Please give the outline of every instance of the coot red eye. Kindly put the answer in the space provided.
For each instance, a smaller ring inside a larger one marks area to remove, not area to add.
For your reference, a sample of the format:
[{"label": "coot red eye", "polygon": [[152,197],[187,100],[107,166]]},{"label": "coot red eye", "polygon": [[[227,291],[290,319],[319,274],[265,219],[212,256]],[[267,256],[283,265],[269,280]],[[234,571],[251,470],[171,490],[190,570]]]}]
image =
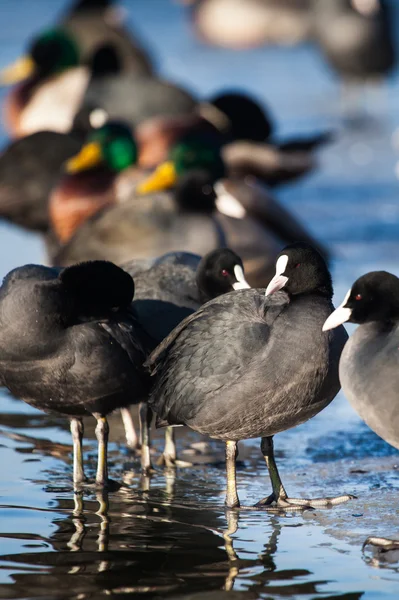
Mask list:
[{"label": "coot red eye", "polygon": [[355,300],[360,300],[362,299],[362,295],[360,294],[358,294],[355,296]]},{"label": "coot red eye", "polygon": [[301,266],[301,263],[299,263],[295,265],[295,268],[297,268]]},{"label": "coot red eye", "polygon": [[227,277],[229,273],[228,272],[226,269],[223,269],[221,273],[223,275],[221,276]]}]

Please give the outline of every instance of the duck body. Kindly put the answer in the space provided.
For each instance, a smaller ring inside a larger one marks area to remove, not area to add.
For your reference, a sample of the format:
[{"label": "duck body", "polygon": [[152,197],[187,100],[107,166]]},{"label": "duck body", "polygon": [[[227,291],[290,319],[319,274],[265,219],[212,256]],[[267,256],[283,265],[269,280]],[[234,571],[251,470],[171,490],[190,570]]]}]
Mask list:
[{"label": "duck body", "polygon": [[34,78],[15,87],[6,99],[4,107],[4,119],[8,132],[14,137],[18,138],[42,131],[48,130],[66,134],[72,127],[74,117],[83,100],[85,91],[90,79],[90,72],[87,66],[78,66],[69,69],[62,73],[51,76],[41,81]]},{"label": "duck body", "polygon": [[266,44],[275,44],[292,45],[305,40],[309,34],[309,0],[248,0],[244,3],[239,0],[198,0],[193,2],[192,13],[192,18],[200,38],[209,43],[228,48],[239,49],[254,47]]},{"label": "duck body", "polygon": [[110,119],[116,119],[124,121],[133,128],[148,119],[160,116],[179,116],[183,114],[191,114],[197,106],[197,101],[189,92],[174,84],[155,77],[139,77],[129,74],[124,75],[117,73],[93,80],[87,89],[83,101],[83,106],[87,105],[103,109]]},{"label": "duck body", "polygon": [[126,29],[117,14],[118,8],[109,3],[109,6],[86,8],[82,7],[73,11],[62,20],[60,24],[63,29],[77,41],[83,62],[89,60],[95,50],[105,44],[110,44],[116,48],[122,64],[122,69],[127,72],[133,72],[139,75],[151,75],[153,71],[153,59],[136,36]]},{"label": "duck body", "polygon": [[[138,403],[147,391],[146,376],[139,370],[146,355],[139,336],[143,332],[128,305],[115,312],[111,306],[93,306],[90,313],[90,305],[70,283],[69,278],[74,277],[74,273],[40,266],[29,265],[14,270],[5,279],[0,292],[1,317],[0,364],[0,379],[13,395],[42,410],[72,417],[96,413],[106,415],[117,408],[131,404],[136,396]],[[82,277],[92,278],[93,291],[101,292],[102,282],[95,282],[96,271],[86,265],[74,267],[75,272],[81,268]],[[110,279],[109,284],[118,285],[118,281]],[[123,274],[122,284],[129,286],[123,279],[129,275]]]},{"label": "duck body", "polygon": [[67,244],[61,248],[58,254],[52,258],[54,264],[67,266],[80,260],[76,258],[80,256],[87,261],[89,256],[94,257],[106,256],[117,264],[126,263],[134,257],[139,259],[159,256],[167,252],[179,251],[183,248],[188,251],[202,255],[214,248],[224,245],[218,226],[214,219],[207,214],[179,211],[173,196],[167,193],[158,193],[141,197],[135,196],[125,203],[106,208],[81,225]]},{"label": "duck body", "polygon": [[68,134],[62,134],[50,131],[42,131],[12,142],[3,152],[0,157],[0,217],[10,221],[25,228],[45,232],[48,228],[48,201],[49,195],[59,176],[63,163],[78,152],[82,144],[79,138]]},{"label": "duck body", "polygon": [[343,328],[335,336],[329,337],[322,335],[320,323],[332,312],[331,302],[320,298],[299,298],[291,301],[283,291],[271,299],[265,298],[263,290],[245,290],[231,293],[207,303],[192,318],[188,318],[160,348],[159,378],[152,394],[151,403],[161,423],[186,424],[195,430],[223,440],[238,440],[247,438],[271,436],[308,420],[330,403],[339,390],[338,371],[339,355],[347,338]]},{"label": "duck body", "polygon": [[399,414],[398,407],[399,403],[396,399],[396,393],[399,383],[399,363],[398,359],[399,331],[399,323],[384,323],[372,322],[360,325],[349,339],[342,354],[339,373],[343,390],[348,400],[359,415],[373,431],[391,445],[399,449]]},{"label": "duck body", "polygon": [[346,80],[362,80],[384,76],[392,69],[396,61],[396,55],[393,43],[391,29],[391,21],[388,3],[383,0],[377,0],[367,3],[360,0],[315,0],[314,5],[314,33],[323,53],[333,69]]}]

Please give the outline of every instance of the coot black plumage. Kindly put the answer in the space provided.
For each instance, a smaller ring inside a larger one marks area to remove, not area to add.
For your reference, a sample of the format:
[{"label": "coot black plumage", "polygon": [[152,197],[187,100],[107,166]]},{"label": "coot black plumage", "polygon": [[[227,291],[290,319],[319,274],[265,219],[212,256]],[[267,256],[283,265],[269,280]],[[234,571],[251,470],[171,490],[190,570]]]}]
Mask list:
[{"label": "coot black plumage", "polygon": [[[344,392],[353,407],[370,428],[388,443],[399,449],[399,415],[398,408],[399,360],[398,354],[399,340],[399,279],[394,275],[383,271],[367,273],[357,280],[347,294],[341,306],[332,313],[325,323],[323,329],[328,330],[341,325],[345,322],[357,323],[359,326],[346,344],[341,356],[339,368],[340,381]],[[399,543],[381,538],[369,538],[368,543],[387,549],[387,543],[399,547]]]},{"label": "coot black plumage", "polygon": [[[187,425],[197,431],[225,441],[228,485],[226,503],[230,507],[239,506],[235,476],[235,461],[238,440],[262,436],[261,449],[268,467],[274,494],[260,502],[267,506],[274,502],[279,507],[332,505],[348,500],[350,496],[328,499],[306,500],[289,498],[282,484],[274,459],[272,437],[313,417],[332,401],[339,390],[338,361],[347,337],[344,328],[334,331],[333,335],[326,335],[320,330],[326,318],[333,310],[331,277],[323,259],[313,248],[303,242],[285,247],[277,259],[276,274],[266,291],[254,289],[230,293],[209,302],[179,325],[150,356],[146,364],[158,375],[149,402],[158,416],[158,425]],[[273,294],[284,287],[286,292]]]},{"label": "coot black plumage", "polygon": [[134,286],[132,278],[124,271],[111,263],[99,261],[91,263],[83,263],[63,270],[34,265],[28,265],[13,270],[5,278],[0,290],[0,381],[12,394],[38,409],[63,415],[70,419],[74,450],[74,483],[81,483],[84,479],[82,455],[83,416],[92,414],[97,420],[96,433],[99,445],[98,464],[96,483],[101,486],[107,484],[107,450],[108,428],[106,416],[115,409],[141,401],[148,392],[148,378],[140,367],[147,353],[145,344],[148,338],[131,309]]},{"label": "coot black plumage", "polygon": [[[133,306],[139,320],[153,342],[152,350],[186,317],[199,308],[205,302],[229,291],[250,287],[245,280],[242,259],[229,248],[223,248],[212,251],[203,257],[186,252],[170,253],[156,259],[152,265],[144,271],[141,267],[142,261],[131,261],[121,266],[135,278],[135,294]],[[143,471],[147,471],[151,468],[149,450],[149,427],[151,419],[145,404],[140,412],[142,430],[145,438],[142,451],[142,463]],[[165,436],[166,440],[165,449],[160,461],[167,466],[181,465],[182,461],[176,461],[176,453],[173,430],[168,429]],[[124,412],[124,421],[128,428],[129,435],[134,438],[132,422],[129,427],[129,416]]]}]

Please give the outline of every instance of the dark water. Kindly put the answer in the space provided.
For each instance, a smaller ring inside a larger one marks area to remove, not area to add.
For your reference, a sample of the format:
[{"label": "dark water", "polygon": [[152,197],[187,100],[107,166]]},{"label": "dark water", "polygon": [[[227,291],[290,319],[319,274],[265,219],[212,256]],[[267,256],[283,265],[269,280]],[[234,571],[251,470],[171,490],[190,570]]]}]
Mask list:
[{"label": "dark water", "polygon": [[[195,447],[187,457],[195,460],[196,467],[178,470],[176,476],[158,470],[151,482],[140,478],[138,461],[124,450],[122,429],[118,416],[111,418],[111,477],[125,484],[106,498],[87,491],[84,498],[75,497],[71,486],[70,438],[66,422],[43,415],[1,391],[0,438],[0,598],[44,598],[150,597],[219,598],[229,592],[229,598],[367,599],[398,598],[399,556],[363,554],[360,545],[369,534],[399,537],[399,454],[365,428],[341,394],[327,410],[305,425],[276,437],[279,464],[286,486],[292,495],[355,493],[359,499],[336,509],[281,516],[257,512],[225,513],[223,508],[224,484],[223,449],[217,444]],[[399,155],[398,73],[383,88],[362,93],[363,111],[369,115],[361,124],[343,120],[340,88],[311,46],[289,49],[265,49],[236,53],[203,47],[192,38],[181,8],[168,0],[131,0],[126,3],[138,32],[152,44],[163,73],[187,84],[203,96],[224,86],[244,86],[268,102],[278,122],[280,136],[329,128],[337,132],[335,144],[320,153],[320,170],[299,184],[280,191],[279,198],[306,222],[313,232],[331,246],[335,254],[334,277],[338,300],[357,276],[369,270],[383,268],[399,274],[399,187],[395,170]],[[0,67],[21,53],[26,37],[53,19],[64,3],[50,0],[3,0],[0,4]],[[0,224],[0,275],[23,263],[44,260],[39,238]],[[243,504],[251,504],[268,493],[269,485],[256,440],[242,444],[239,467],[239,492]],[[93,424],[88,421],[85,457],[89,473],[94,474],[96,455]],[[180,450],[198,442],[196,435],[180,430]],[[155,444],[158,453],[161,443],[157,434]]]}]

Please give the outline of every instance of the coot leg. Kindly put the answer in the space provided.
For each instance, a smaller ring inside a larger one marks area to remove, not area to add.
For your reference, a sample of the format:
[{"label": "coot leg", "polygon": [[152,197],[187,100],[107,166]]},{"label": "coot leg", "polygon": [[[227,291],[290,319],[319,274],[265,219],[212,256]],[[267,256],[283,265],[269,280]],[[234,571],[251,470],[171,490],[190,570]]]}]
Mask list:
[{"label": "coot leg", "polygon": [[187,467],[192,466],[192,463],[184,461],[177,459],[174,428],[168,425],[165,430],[165,444],[163,453],[159,459],[158,458],[157,464],[161,466],[163,465],[168,468],[179,467]]},{"label": "coot leg", "polygon": [[95,431],[98,442],[98,459],[96,479],[96,484],[100,486],[105,486],[108,482],[107,450],[108,446],[109,426],[106,417],[97,414],[93,414],[97,420],[97,425]]},{"label": "coot leg", "polygon": [[130,449],[135,450],[139,448],[138,438],[132,416],[129,408],[121,408],[120,410],[123,423],[125,431],[126,441],[127,447]]},{"label": "coot leg", "polygon": [[146,475],[150,474],[154,470],[151,463],[150,448],[150,430],[152,418],[153,414],[151,409],[146,402],[140,403],[139,415],[140,419],[141,439],[142,444],[141,449],[141,465],[142,473]]},{"label": "coot leg", "polygon": [[396,550],[399,549],[399,540],[394,540],[390,539],[370,536],[365,541],[363,545],[363,550],[369,545],[371,545],[386,551]]},{"label": "coot leg", "polygon": [[72,436],[73,444],[73,480],[74,484],[80,484],[86,480],[84,473],[83,463],[82,444],[84,429],[82,420],[77,418],[72,418],[70,424],[70,428]]},{"label": "coot leg", "polygon": [[226,507],[231,508],[236,508],[240,506],[237,490],[236,479],[236,460],[238,453],[237,442],[233,441],[226,441],[226,464],[227,486],[227,490],[225,502]]},{"label": "coot leg", "polygon": [[273,437],[266,437],[261,439],[261,450],[267,465],[272,485],[273,493],[269,496],[256,503],[256,507],[273,505],[283,509],[287,509],[304,510],[312,508],[331,507],[348,501],[357,497],[350,495],[343,495],[338,497],[309,499],[299,498],[289,498],[283,485],[278,471],[274,456]]}]

